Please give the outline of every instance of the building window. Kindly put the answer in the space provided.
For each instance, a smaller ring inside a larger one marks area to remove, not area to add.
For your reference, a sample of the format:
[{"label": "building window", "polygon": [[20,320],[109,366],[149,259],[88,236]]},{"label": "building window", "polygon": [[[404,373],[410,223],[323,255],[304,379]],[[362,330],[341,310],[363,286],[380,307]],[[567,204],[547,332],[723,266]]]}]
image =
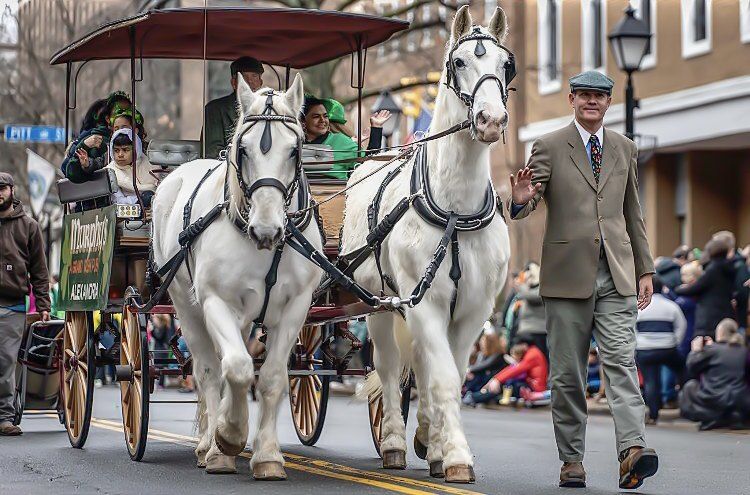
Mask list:
[{"label": "building window", "polygon": [[631,4],[636,11],[635,16],[644,22],[649,28],[652,35],[643,60],[641,66],[641,71],[655,67],[656,63],[657,49],[657,0],[631,0]]},{"label": "building window", "polygon": [[584,71],[589,70],[597,70],[601,72],[606,72],[606,41],[605,37],[606,29],[606,0],[582,0],[582,67]]},{"label": "building window", "polygon": [[744,43],[750,43],[750,0],[740,0],[740,31],[741,41]]},{"label": "building window", "polygon": [[561,70],[560,63],[562,56],[562,18],[561,0],[542,0],[537,3],[538,11],[538,39],[539,83],[539,94],[549,94],[561,90]]},{"label": "building window", "polygon": [[689,58],[705,54],[711,51],[712,28],[711,23],[712,0],[681,0],[682,28],[682,52],[683,58]]}]

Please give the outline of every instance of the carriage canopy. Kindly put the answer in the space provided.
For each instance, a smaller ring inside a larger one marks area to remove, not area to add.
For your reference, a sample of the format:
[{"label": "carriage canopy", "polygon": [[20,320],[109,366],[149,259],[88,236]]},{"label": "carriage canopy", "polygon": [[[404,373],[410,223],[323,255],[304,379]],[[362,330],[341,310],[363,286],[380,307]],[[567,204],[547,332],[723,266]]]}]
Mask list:
[{"label": "carriage canopy", "polygon": [[[135,58],[233,60],[242,56],[252,56],[268,64],[301,69],[325,62],[383,42],[395,33],[407,29],[409,22],[360,14],[321,10],[236,7],[232,8],[185,8],[153,10],[106,24],[57,52],[50,60],[51,65],[80,61],[131,58],[131,41],[134,41]],[[207,36],[203,40],[204,27]]]}]

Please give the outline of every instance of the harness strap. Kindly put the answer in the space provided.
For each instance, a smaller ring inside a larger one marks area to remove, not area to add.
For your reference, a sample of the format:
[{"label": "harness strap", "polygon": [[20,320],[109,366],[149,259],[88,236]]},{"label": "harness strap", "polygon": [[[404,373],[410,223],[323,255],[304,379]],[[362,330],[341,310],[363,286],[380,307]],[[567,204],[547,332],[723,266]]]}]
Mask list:
[{"label": "harness strap", "polygon": [[[389,172],[381,184],[372,202],[368,208],[368,225],[371,232],[375,232],[378,227],[377,221],[382,198],[387,187],[403,168],[399,167]],[[385,285],[387,284],[391,290],[398,293],[397,287],[395,289],[395,284],[391,278],[383,273],[381,258],[381,246],[385,236],[374,245],[374,254],[376,265],[381,281],[381,295],[385,295]],[[392,224],[388,232],[393,228]]]},{"label": "harness strap", "polygon": [[281,242],[276,249],[272,261],[270,268],[265,277],[265,291],[263,304],[260,312],[258,316],[254,321],[254,326],[253,331],[258,328],[265,329],[264,321],[270,299],[270,293],[277,281],[278,269],[285,244],[284,242]]},{"label": "harness strap", "polygon": [[454,284],[454,289],[450,305],[450,312],[451,318],[453,317],[457,301],[458,293],[458,287],[459,281],[462,275],[460,264],[459,253],[458,231],[454,230],[452,235],[451,242],[452,265],[449,274]]},{"label": "harness strap", "polygon": [[423,276],[411,294],[411,304],[415,305],[419,303],[428,289],[429,289],[433,281],[437,271],[445,257],[448,245],[453,237],[456,227],[456,223],[458,219],[458,215],[452,212],[443,235],[427,268]]},{"label": "harness strap", "polygon": [[[208,178],[219,166],[209,169],[204,175],[199,182],[186,203],[183,210],[183,231],[180,235],[182,236],[183,234],[190,226],[191,214],[194,202],[201,187]],[[187,246],[187,251],[185,257],[186,267],[192,284],[193,279],[192,272],[190,266],[190,246]],[[179,245],[184,245],[181,241]]]}]

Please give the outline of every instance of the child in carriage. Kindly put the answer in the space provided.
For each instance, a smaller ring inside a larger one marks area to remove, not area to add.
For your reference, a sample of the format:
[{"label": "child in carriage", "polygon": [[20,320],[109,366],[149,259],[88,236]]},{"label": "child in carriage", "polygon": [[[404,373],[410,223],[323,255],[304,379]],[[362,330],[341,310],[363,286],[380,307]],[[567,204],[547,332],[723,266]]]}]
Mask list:
[{"label": "child in carriage", "polygon": [[119,190],[113,194],[113,202],[119,204],[136,204],[138,201],[133,183],[132,163],[134,148],[137,155],[136,168],[136,184],[141,194],[145,208],[150,206],[157,184],[157,179],[152,173],[153,167],[144,153],[141,138],[130,128],[124,127],[114,133],[110,142],[109,151],[112,161],[105,167],[115,171]]}]

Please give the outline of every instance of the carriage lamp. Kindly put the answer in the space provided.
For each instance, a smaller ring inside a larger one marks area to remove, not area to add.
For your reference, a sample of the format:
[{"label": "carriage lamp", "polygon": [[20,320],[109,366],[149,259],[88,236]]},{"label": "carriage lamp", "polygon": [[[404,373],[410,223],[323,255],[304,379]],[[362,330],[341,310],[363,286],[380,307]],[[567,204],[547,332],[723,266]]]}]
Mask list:
[{"label": "carriage lamp", "polygon": [[381,92],[371,109],[373,113],[383,110],[387,110],[391,112],[391,118],[383,125],[383,137],[390,138],[399,127],[402,110],[398,103],[390,92],[386,90]]},{"label": "carriage lamp", "polygon": [[608,36],[609,42],[618,68],[627,74],[627,80],[625,96],[626,114],[626,121],[625,126],[626,136],[633,140],[634,134],[634,109],[638,107],[638,102],[634,97],[634,92],[632,82],[632,73],[639,70],[642,61],[646,54],[652,35],[649,28],[645,23],[634,16],[635,12],[631,5],[625,9],[625,16],[613,29]]}]

